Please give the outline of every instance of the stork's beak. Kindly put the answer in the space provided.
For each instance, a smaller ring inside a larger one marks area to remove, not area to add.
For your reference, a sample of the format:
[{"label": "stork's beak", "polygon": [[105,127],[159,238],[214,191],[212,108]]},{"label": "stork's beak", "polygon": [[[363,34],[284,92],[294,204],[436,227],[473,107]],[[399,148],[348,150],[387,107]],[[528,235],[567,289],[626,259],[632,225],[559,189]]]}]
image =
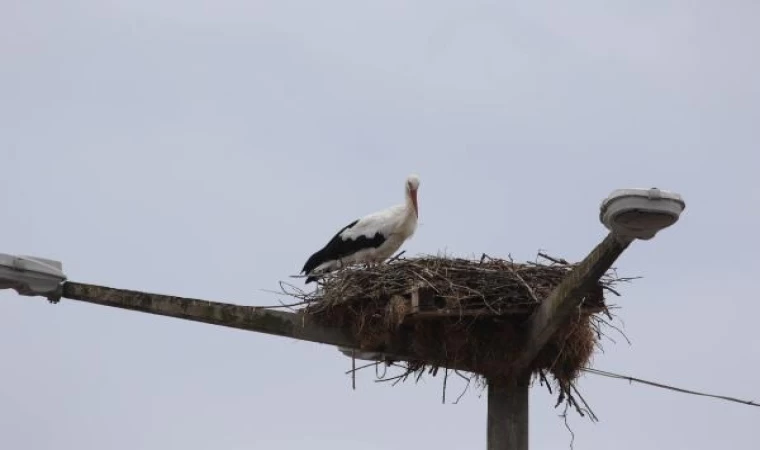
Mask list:
[{"label": "stork's beak", "polygon": [[415,189],[410,192],[411,197],[415,212],[415,215],[418,217],[419,214],[418,211],[417,190]]}]

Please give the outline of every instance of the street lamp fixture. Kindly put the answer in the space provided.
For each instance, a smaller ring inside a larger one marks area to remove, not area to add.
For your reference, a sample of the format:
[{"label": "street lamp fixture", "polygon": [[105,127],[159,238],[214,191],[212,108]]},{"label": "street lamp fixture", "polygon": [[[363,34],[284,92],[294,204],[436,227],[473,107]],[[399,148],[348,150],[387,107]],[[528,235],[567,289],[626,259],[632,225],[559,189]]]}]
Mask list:
[{"label": "street lamp fixture", "polygon": [[660,231],[676,223],[685,207],[685,202],[679,194],[661,190],[657,188],[649,189],[621,189],[613,191],[600,205],[600,221],[614,234],[619,237],[630,239],[650,240]]},{"label": "street lamp fixture", "polygon": [[68,279],[63,271],[61,262],[38,257],[4,254],[0,252],[0,289],[14,289],[19,295],[28,296],[42,296],[53,302],[60,300],[62,283]]}]

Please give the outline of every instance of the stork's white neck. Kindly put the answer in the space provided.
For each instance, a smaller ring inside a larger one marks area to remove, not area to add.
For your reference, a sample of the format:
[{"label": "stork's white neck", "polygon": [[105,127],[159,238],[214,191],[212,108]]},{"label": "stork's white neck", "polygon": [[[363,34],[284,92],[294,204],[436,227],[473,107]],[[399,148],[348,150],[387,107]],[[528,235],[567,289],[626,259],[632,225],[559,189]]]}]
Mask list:
[{"label": "stork's white neck", "polygon": [[412,190],[406,189],[406,207],[410,214],[414,214],[417,217],[419,213],[418,209],[417,192],[416,190]]}]

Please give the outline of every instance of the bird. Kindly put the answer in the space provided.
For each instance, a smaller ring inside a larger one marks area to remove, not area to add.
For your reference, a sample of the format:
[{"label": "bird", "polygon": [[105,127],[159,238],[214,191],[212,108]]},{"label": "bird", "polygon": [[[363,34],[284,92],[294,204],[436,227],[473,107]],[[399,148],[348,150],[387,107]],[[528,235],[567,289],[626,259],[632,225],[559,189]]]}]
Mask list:
[{"label": "bird", "polygon": [[325,246],[311,255],[303,267],[301,273],[307,275],[306,284],[316,281],[318,276],[352,264],[363,263],[370,267],[383,262],[401,247],[416,231],[419,212],[417,196],[420,180],[418,175],[412,174],[405,179],[405,202],[367,215],[353,221],[339,230],[328,242]]}]

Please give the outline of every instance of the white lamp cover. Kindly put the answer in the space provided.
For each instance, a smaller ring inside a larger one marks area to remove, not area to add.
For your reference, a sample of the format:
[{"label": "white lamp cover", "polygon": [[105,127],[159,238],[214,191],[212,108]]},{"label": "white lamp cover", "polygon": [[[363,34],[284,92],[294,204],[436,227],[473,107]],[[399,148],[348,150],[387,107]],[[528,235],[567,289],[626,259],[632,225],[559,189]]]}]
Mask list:
[{"label": "white lamp cover", "polygon": [[55,296],[61,285],[67,278],[62,269],[62,264],[58,261],[38,257],[4,254],[0,252],[0,289],[15,289],[20,295],[29,296]]},{"label": "white lamp cover", "polygon": [[614,191],[603,201],[600,207],[600,220],[611,231],[620,236],[646,240],[653,238],[659,231],[677,222],[686,204],[679,194],[661,190],[657,188],[650,189],[622,189]]}]

